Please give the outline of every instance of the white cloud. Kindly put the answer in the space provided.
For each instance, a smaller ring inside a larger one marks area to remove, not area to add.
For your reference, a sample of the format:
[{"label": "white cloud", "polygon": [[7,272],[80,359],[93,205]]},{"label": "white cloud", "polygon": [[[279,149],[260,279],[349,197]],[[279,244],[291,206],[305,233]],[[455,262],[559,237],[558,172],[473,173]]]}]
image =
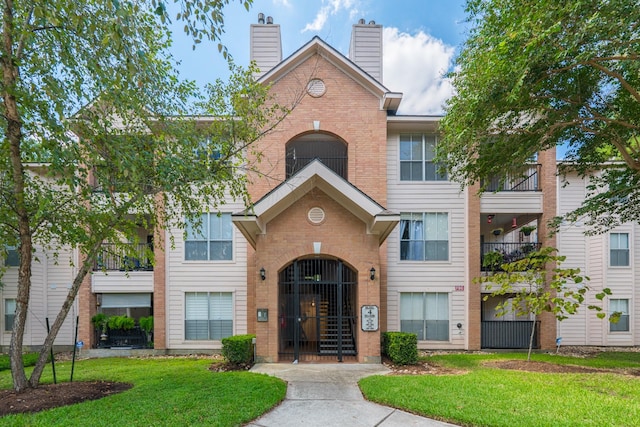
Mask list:
[{"label": "white cloud", "polygon": [[414,35],[399,32],[397,28],[384,28],[383,36],[384,44],[383,75],[384,85],[390,90],[396,92],[403,92],[403,98],[400,106],[399,113],[404,114],[441,114],[443,110],[442,105],[452,94],[452,87],[451,82],[443,76],[452,66],[454,55],[454,47],[447,45],[443,42],[421,31]]},{"label": "white cloud", "polygon": [[286,7],[291,7],[289,0],[273,0],[274,5],[278,6],[280,5]]},{"label": "white cloud", "polygon": [[347,10],[349,13],[350,18],[358,11],[353,7],[356,3],[356,0],[323,0],[321,7],[317,13],[313,22],[307,24],[301,32],[311,31],[316,32],[322,30],[329,16],[338,14],[341,10]]},{"label": "white cloud", "polygon": [[325,6],[318,11],[313,22],[307,24],[301,32],[311,31],[316,32],[321,30],[326,22],[328,17],[328,10]]}]

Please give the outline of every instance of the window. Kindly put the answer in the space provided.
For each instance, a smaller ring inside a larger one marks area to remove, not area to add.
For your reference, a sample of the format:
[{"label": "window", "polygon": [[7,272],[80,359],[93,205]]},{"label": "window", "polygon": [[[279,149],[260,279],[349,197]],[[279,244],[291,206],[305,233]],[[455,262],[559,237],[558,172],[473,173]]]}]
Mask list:
[{"label": "window", "polygon": [[15,317],[16,305],[16,299],[5,299],[5,313],[4,311],[5,320],[4,331],[12,331],[14,321]]},{"label": "window", "polygon": [[19,266],[20,262],[19,254],[17,248],[14,246],[8,246],[6,249],[6,257],[4,260],[4,265],[8,267],[14,267]]},{"label": "window", "polygon": [[629,237],[628,233],[610,233],[610,266],[629,266]]},{"label": "window", "polygon": [[413,293],[401,293],[400,306],[401,332],[417,333],[418,340],[449,341],[449,318],[448,293],[425,293],[415,292]]},{"label": "window", "polygon": [[185,340],[218,340],[233,335],[233,317],[232,292],[194,292],[185,294]]},{"label": "window", "polygon": [[232,260],[232,228],[231,215],[227,213],[223,214],[206,213],[201,215],[201,225],[198,229],[193,223],[188,223],[186,229],[185,252],[185,260]]},{"label": "window", "polygon": [[438,213],[401,213],[400,234],[401,238],[400,255],[400,260],[429,261],[447,261],[449,253],[448,230],[448,213],[436,212]]},{"label": "window", "polygon": [[400,177],[401,181],[445,181],[448,179],[447,174],[438,172],[442,165],[434,162],[437,140],[436,135],[412,134],[404,134],[400,136]]},{"label": "window", "polygon": [[621,313],[619,320],[617,323],[610,322],[610,332],[625,332],[629,331],[629,299],[611,299],[609,303],[609,307],[610,313]]}]

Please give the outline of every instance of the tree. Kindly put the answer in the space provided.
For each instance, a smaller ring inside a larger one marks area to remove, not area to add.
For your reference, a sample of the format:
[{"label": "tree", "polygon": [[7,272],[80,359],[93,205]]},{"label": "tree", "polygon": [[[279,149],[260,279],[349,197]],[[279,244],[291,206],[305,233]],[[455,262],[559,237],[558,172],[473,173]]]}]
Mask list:
[{"label": "tree", "polygon": [[457,61],[457,69],[451,75],[455,93],[446,106],[446,114],[441,123],[444,135],[438,156],[447,166],[453,178],[466,185],[511,173],[519,173],[518,168],[538,152],[561,144],[567,150],[562,172],[577,171],[582,177],[601,169],[603,173],[591,182],[589,194],[581,208],[566,217],[570,222],[586,214],[593,232],[602,232],[623,222],[640,220],[640,211],[635,208],[640,200],[640,29],[636,0],[621,0],[614,2],[595,0],[550,1],[528,0],[468,0],[466,9],[471,30]]},{"label": "tree", "polygon": [[[475,282],[481,285],[491,293],[483,297],[485,301],[490,297],[505,296],[509,298],[496,306],[496,316],[503,316],[508,313],[514,313],[518,316],[533,315],[537,316],[545,312],[553,313],[557,320],[561,321],[576,313],[585,302],[588,293],[591,289],[586,283],[590,278],[580,275],[580,269],[568,268],[559,268],[566,257],[555,254],[556,248],[545,247],[538,251],[530,252],[525,258],[509,263],[505,263],[500,266],[501,271],[494,271],[492,275],[476,278]],[[529,345],[528,360],[530,360],[535,337],[535,322],[532,323]],[[606,316],[599,305],[589,304],[588,309],[596,311],[598,319]],[[605,288],[594,295],[597,300],[602,301],[606,295],[611,295],[610,289]],[[619,318],[619,313],[613,313],[610,320],[614,322]],[[494,267],[492,259],[485,263],[487,267]]]},{"label": "tree", "polygon": [[[164,2],[156,0],[138,1],[98,0],[84,1],[8,1],[4,3],[1,47],[2,81],[2,101],[0,162],[0,239],[18,246],[19,258],[17,305],[10,346],[10,356],[14,388],[17,392],[38,385],[50,348],[104,241],[119,245],[123,237],[135,243],[137,226],[154,227],[175,224],[182,227],[205,207],[217,208],[226,193],[246,200],[245,179],[237,171],[247,167],[246,156],[252,142],[271,129],[288,111],[269,100],[268,88],[255,82],[252,69],[243,70],[230,63],[234,75],[228,84],[219,81],[208,87],[206,95],[200,94],[193,83],[180,81],[167,49],[171,37],[166,25],[169,18]],[[79,250],[80,261],[68,295],[43,344],[36,367],[27,381],[21,355],[31,284],[31,268],[35,244],[48,249],[53,256],[65,247]],[[223,28],[223,8],[230,0],[203,2],[174,0],[181,7],[177,18],[185,21],[185,30],[194,37],[194,45],[205,39],[219,41]],[[197,115],[211,117],[204,123],[192,118]],[[239,1],[248,8],[252,0]]]}]

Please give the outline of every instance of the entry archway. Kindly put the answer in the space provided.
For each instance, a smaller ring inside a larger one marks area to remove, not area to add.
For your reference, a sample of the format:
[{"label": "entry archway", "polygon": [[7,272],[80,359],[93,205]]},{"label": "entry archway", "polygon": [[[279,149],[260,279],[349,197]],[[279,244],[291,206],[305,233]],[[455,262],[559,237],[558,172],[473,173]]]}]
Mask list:
[{"label": "entry archway", "polygon": [[357,273],[341,260],[326,258],[296,259],[279,273],[278,321],[279,325],[279,360],[318,360],[335,357],[340,362],[346,357],[357,355],[356,333],[357,329]]}]

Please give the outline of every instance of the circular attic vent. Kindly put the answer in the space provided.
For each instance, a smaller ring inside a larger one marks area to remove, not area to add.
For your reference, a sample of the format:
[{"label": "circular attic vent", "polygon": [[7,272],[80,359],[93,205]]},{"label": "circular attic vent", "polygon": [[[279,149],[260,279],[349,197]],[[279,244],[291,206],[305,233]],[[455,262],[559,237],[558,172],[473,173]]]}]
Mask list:
[{"label": "circular attic vent", "polygon": [[311,223],[315,224],[319,224],[323,222],[325,218],[325,213],[323,209],[319,207],[312,207],[308,212],[308,218]]},{"label": "circular attic vent", "polygon": [[323,81],[319,79],[313,79],[311,80],[310,80],[307,86],[307,92],[310,96],[315,97],[321,97],[326,91],[326,87]]}]

